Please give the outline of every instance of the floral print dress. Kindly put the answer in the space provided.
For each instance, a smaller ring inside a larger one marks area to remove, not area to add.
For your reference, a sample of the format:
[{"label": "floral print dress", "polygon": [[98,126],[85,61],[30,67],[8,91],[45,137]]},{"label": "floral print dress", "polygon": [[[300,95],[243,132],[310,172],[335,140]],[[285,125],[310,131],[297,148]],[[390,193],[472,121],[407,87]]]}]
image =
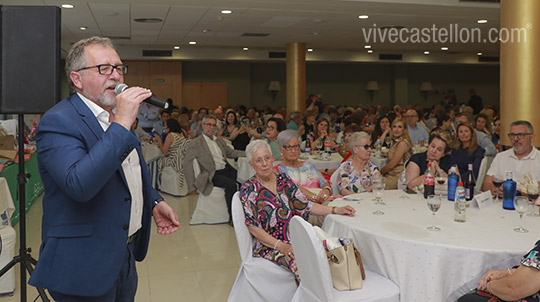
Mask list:
[{"label": "floral print dress", "polygon": [[[254,175],[243,184],[240,190],[240,197],[244,210],[246,218],[246,225],[261,228],[273,237],[280,240],[285,243],[290,243],[289,223],[293,216],[299,215],[307,221],[313,205],[286,174],[274,172],[277,177],[276,184],[277,195],[261,184]],[[300,280],[294,260],[287,260],[286,256],[280,252],[264,245],[254,237],[253,248],[253,256],[267,259],[286,269],[294,273],[298,282]]]},{"label": "floral print dress", "polygon": [[369,160],[363,170],[359,171],[355,169],[352,163],[352,160],[349,159],[341,164],[337,171],[337,182],[340,193],[344,188],[355,193],[360,193],[368,191],[371,186],[372,178],[380,176],[380,172],[378,166],[374,163]]}]

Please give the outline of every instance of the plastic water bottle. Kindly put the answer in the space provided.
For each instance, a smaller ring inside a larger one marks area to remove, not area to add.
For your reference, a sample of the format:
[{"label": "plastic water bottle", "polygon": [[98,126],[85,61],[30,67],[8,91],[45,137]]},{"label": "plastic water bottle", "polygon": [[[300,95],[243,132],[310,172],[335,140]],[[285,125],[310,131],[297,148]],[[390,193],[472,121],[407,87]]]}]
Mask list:
[{"label": "plastic water bottle", "polygon": [[459,182],[457,185],[455,194],[456,194],[454,206],[454,221],[459,222],[461,223],[466,221],[466,208],[465,189],[462,182]]},{"label": "plastic water bottle", "polygon": [[512,180],[513,176],[513,175],[512,171],[507,171],[507,178],[508,179],[503,182],[503,209],[510,210],[515,210],[514,203],[513,204],[514,199],[516,196],[516,188],[517,190],[516,182]]},{"label": "plastic water bottle", "polygon": [[379,135],[376,142],[376,151],[380,153],[381,149],[381,140]]},{"label": "plastic water bottle", "polygon": [[448,200],[454,202],[455,198],[456,188],[459,181],[459,177],[456,173],[456,167],[454,164],[451,168],[451,172],[449,176],[448,177]]}]

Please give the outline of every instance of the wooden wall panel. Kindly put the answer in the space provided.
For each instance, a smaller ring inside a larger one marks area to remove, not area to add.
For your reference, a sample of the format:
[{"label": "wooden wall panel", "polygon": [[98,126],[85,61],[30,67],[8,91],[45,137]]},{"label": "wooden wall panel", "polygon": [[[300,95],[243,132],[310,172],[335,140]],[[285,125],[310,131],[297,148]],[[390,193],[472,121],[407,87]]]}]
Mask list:
[{"label": "wooden wall panel", "polygon": [[201,107],[206,107],[210,109],[216,109],[219,105],[223,107],[227,105],[227,83],[183,83],[183,98],[184,106],[196,110]]}]

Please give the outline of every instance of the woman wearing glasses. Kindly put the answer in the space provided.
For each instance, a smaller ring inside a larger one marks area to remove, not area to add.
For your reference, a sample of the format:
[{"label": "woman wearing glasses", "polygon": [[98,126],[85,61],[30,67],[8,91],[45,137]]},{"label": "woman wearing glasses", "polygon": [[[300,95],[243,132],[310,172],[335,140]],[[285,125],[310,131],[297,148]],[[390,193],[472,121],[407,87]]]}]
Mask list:
[{"label": "woman wearing glasses", "polygon": [[424,174],[427,169],[427,164],[431,163],[433,173],[438,172],[445,176],[449,173],[450,167],[456,163],[453,157],[447,154],[451,148],[451,137],[445,132],[434,132],[429,136],[428,150],[424,152],[412,155],[409,161],[407,162],[405,171],[408,182],[408,187],[413,188],[419,185],[423,184]]},{"label": "woman wearing glasses", "polygon": [[254,140],[246,147],[246,154],[249,164],[255,171],[255,175],[245,182],[240,189],[240,197],[246,218],[245,222],[250,232],[255,238],[253,245],[253,256],[263,258],[273,262],[295,274],[296,280],[300,281],[290,240],[289,229],[289,223],[293,216],[300,216],[307,220],[311,214],[319,215],[336,214],[354,216],[355,210],[351,206],[339,207],[330,207],[312,202],[301,192],[293,181],[285,174],[274,171],[273,166],[274,160],[268,144],[263,140]]},{"label": "woman wearing glasses", "polygon": [[371,150],[370,137],[366,132],[356,132],[351,135],[349,144],[349,148],[352,154],[350,158],[341,164],[337,171],[337,183],[339,190],[342,195],[347,195],[364,192],[372,190],[372,178],[376,178],[380,176],[379,170],[376,164],[370,161]]}]

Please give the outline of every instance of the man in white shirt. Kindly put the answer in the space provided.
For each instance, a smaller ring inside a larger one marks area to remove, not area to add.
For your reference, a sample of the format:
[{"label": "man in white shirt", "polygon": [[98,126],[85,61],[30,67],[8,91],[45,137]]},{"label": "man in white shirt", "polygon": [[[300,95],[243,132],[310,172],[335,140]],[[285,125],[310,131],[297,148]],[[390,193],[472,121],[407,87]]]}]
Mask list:
[{"label": "man in white shirt", "polygon": [[[236,150],[229,147],[223,139],[216,137],[217,127],[217,120],[215,116],[211,115],[207,115],[201,121],[203,134],[192,140],[187,148],[183,163],[185,176],[188,187],[188,191],[194,193],[197,191],[206,196],[210,194],[214,186],[220,187],[225,189],[225,197],[229,213],[231,215],[231,208],[232,198],[234,194],[238,189],[238,185],[236,181],[237,175],[237,171],[227,162],[226,158],[235,158],[246,155],[244,151]],[[198,161],[200,168],[200,173],[196,178],[193,169],[193,163],[194,159]]]},{"label": "man in white shirt", "polygon": [[536,183],[540,178],[540,153],[532,144],[535,138],[532,125],[527,121],[520,120],[511,123],[510,130],[508,134],[512,144],[512,148],[503,152],[498,153],[492,163],[489,169],[482,185],[483,192],[490,189],[494,195],[496,193],[502,197],[502,188],[496,188],[492,182],[494,175],[506,180],[506,171],[511,171],[513,175],[513,180],[517,182],[517,188],[519,191],[526,192],[526,186],[530,183]]},{"label": "man in white shirt", "polygon": [[429,137],[427,131],[422,127],[418,126],[418,114],[415,109],[410,109],[406,111],[404,116],[406,120],[408,127],[408,132],[410,137],[413,144],[418,144],[422,145],[428,142]]}]

